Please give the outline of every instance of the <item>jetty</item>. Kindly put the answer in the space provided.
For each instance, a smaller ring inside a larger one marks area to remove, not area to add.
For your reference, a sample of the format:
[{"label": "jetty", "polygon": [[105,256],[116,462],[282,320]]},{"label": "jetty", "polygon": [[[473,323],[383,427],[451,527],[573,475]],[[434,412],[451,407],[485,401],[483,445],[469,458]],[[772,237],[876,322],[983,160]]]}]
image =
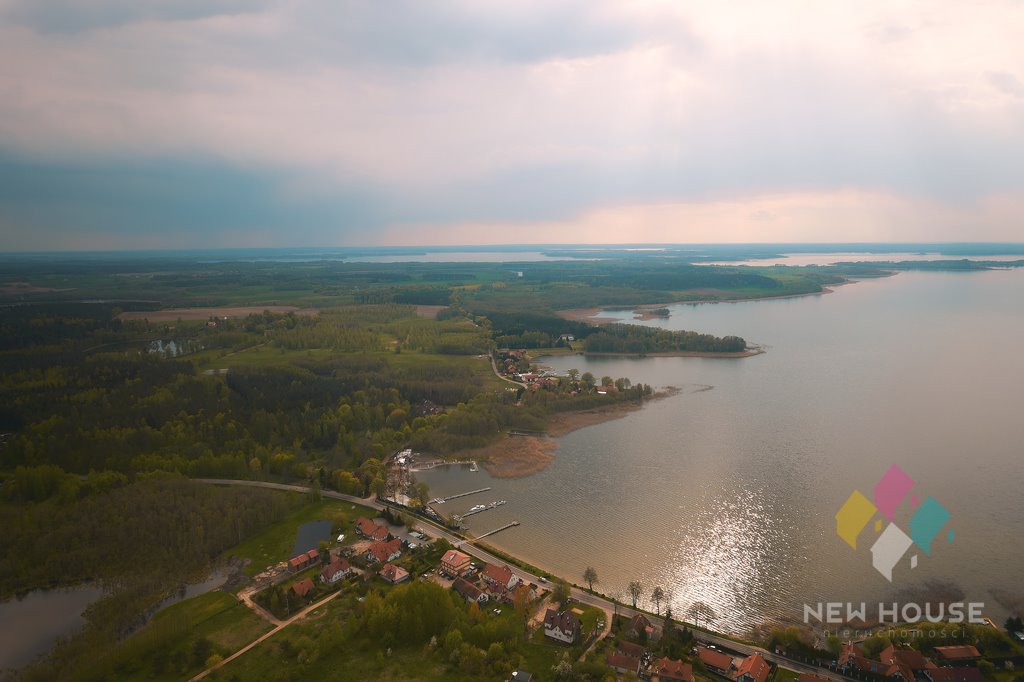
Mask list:
[{"label": "jetty", "polygon": [[479,540],[507,529],[515,526],[519,526],[520,522],[516,520],[502,526],[498,528],[478,536],[474,539]]},{"label": "jetty", "polygon": [[430,503],[438,504],[442,504],[448,501],[459,498],[471,495],[489,491],[493,488],[489,487],[486,487],[480,489],[452,495],[446,497],[433,499]]},{"label": "jetty", "polygon": [[504,500],[500,500],[498,501],[494,501],[485,505],[477,505],[461,515],[453,515],[453,520],[460,521],[465,518],[497,507],[508,503]]}]

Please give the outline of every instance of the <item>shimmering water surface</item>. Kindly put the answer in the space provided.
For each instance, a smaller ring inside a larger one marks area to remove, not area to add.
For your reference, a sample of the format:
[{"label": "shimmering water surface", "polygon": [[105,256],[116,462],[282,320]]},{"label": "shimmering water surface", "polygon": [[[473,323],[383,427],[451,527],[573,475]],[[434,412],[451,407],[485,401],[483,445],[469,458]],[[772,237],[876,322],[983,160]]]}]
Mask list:
[{"label": "shimmering water surface", "polygon": [[[674,613],[683,615],[701,601],[711,607],[716,627],[738,633],[779,618],[800,617],[803,602],[904,600],[911,591],[939,583],[987,605],[985,613],[1002,622],[1010,602],[1024,598],[1024,462],[1024,270],[964,273],[908,273],[846,285],[829,295],[756,302],[673,306],[671,318],[641,324],[742,336],[769,349],[765,354],[744,359],[551,357],[544,360],[560,372],[571,368],[684,390],[677,396],[652,403],[622,419],[579,430],[562,438],[551,468],[524,479],[498,479],[457,466],[418,474],[440,496],[490,485],[495,490],[447,503],[449,513],[495,499],[507,499],[507,505],[470,517],[468,526],[480,533],[517,518],[523,525],[491,537],[492,544],[578,582],[585,566],[595,566],[601,591],[621,594],[630,580],[641,580],[647,596],[656,584],[671,592]],[[895,462],[917,480],[916,492],[933,496],[951,511],[955,541],[939,540],[911,571],[908,553],[889,583],[871,567],[869,527],[857,552],[835,537],[833,516],[854,488],[868,494],[881,475]]]}]

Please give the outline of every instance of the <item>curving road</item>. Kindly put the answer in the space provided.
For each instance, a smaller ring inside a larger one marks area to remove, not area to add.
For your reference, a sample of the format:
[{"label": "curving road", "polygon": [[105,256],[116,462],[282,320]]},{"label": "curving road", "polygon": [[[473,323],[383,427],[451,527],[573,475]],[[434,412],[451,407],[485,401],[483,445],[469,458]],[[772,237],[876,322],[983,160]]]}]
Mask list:
[{"label": "curving road", "polygon": [[[698,640],[744,655],[759,653],[769,662],[797,672],[811,673],[836,682],[856,682],[856,678],[846,676],[838,672],[776,654],[760,647],[743,643],[704,631],[696,631]],[[421,517],[416,517],[417,524],[421,531],[434,538],[443,538],[466,553],[485,562],[500,565],[506,562],[480,548]],[[572,598],[581,603],[599,608],[610,614],[616,610],[620,614],[631,618],[641,613],[653,620],[661,620],[657,616],[621,604],[617,606],[610,600],[574,587],[570,590]],[[192,479],[205,483],[217,485],[238,485],[306,493],[310,492],[310,487],[257,481],[222,479]],[[381,511],[386,507],[372,498],[361,498],[332,491],[320,491],[323,497],[348,501]],[[538,584],[541,576],[532,574],[516,566],[514,571],[522,578]]]}]

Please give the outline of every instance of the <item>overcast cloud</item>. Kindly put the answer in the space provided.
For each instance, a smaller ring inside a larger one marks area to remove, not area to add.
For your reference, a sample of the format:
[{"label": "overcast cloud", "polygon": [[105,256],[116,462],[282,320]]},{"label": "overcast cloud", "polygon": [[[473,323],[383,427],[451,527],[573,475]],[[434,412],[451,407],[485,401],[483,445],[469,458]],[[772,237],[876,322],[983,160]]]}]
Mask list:
[{"label": "overcast cloud", "polygon": [[486,2],[247,0],[0,0],[0,249],[547,242],[724,241],[1023,241],[1024,195],[1024,3],[1012,0],[972,3],[671,2]]}]

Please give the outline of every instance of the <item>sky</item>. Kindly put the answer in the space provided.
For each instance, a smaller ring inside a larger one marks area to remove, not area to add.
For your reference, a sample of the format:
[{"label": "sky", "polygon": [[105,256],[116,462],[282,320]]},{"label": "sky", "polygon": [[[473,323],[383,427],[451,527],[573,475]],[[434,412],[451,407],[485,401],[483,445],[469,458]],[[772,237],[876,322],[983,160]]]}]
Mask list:
[{"label": "sky", "polygon": [[451,0],[0,0],[0,251],[165,248],[546,243],[659,243],[1024,241],[1024,1],[751,1]]}]

